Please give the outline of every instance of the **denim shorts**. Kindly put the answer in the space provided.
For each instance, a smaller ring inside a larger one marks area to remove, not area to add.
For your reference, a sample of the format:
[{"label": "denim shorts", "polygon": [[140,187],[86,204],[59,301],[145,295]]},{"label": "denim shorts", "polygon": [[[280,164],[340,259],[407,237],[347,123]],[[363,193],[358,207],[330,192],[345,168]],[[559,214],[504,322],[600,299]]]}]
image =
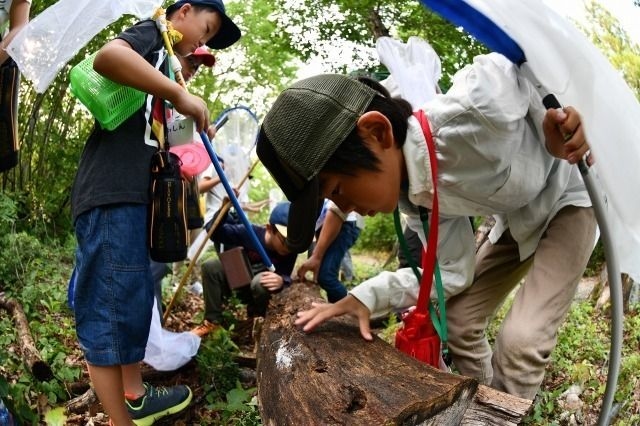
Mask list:
[{"label": "denim shorts", "polygon": [[147,206],[142,204],[120,204],[95,208],[80,215],[75,222],[75,231],[78,244],[76,252],[76,280],[73,298],[78,341],[88,363],[101,366],[125,365],[141,361],[144,357],[151,321],[154,294],[147,243]]}]

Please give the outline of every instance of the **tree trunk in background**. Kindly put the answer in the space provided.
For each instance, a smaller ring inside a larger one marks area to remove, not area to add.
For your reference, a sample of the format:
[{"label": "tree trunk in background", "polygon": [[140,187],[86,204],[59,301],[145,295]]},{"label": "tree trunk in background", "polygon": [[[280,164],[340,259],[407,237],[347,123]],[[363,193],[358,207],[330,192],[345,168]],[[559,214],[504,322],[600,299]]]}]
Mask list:
[{"label": "tree trunk in background", "polygon": [[375,42],[379,37],[389,36],[389,31],[383,23],[381,18],[377,9],[371,9],[369,15],[369,24],[372,34]]},{"label": "tree trunk in background", "polygon": [[[599,277],[598,281],[594,287],[589,298],[592,304],[599,310],[603,310],[610,311],[610,284],[608,278],[608,272],[606,263],[605,263]],[[623,312],[628,313],[630,309],[631,294],[635,284],[637,287],[637,285],[629,275],[625,274],[621,274],[621,278],[623,301]]]}]

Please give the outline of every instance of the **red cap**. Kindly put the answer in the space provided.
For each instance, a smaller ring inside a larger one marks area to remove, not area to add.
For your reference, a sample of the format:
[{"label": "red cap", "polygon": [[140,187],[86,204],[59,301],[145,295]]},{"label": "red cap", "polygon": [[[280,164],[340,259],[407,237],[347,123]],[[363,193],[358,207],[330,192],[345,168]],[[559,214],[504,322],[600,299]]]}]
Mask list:
[{"label": "red cap", "polygon": [[209,52],[206,48],[202,47],[198,47],[192,54],[192,56],[196,57],[201,61],[203,65],[210,67],[213,67],[216,61],[215,56]]}]

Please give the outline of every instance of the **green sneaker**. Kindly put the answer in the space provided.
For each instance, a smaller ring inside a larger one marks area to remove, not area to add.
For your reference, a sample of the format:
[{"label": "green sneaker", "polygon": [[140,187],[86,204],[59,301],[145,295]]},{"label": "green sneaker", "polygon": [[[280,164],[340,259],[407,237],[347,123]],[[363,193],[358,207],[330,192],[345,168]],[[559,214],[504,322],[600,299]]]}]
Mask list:
[{"label": "green sneaker", "polygon": [[155,387],[145,382],[144,386],[146,390],[145,394],[135,400],[131,400],[125,399],[128,411],[131,416],[134,423],[138,426],[151,426],[157,420],[165,416],[179,412],[188,406],[192,398],[192,392],[188,386],[180,385],[169,387]]}]

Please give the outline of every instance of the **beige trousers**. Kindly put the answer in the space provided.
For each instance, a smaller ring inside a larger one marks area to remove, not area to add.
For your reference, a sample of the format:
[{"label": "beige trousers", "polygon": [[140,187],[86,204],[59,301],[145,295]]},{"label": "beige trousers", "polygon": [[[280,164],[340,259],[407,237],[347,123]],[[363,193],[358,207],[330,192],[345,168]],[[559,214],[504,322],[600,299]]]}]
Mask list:
[{"label": "beige trousers", "polygon": [[[545,367],[556,344],[557,331],[570,307],[578,284],[582,277],[594,245],[596,225],[593,209],[569,206],[564,208],[553,218],[541,239],[535,253],[524,261],[520,261],[517,244],[507,230],[496,244],[485,242],[477,252],[474,283],[465,291],[447,301],[447,319],[449,330],[449,344],[454,364],[463,375],[474,377],[481,383],[505,392],[528,399],[534,398],[544,377]],[[506,298],[524,276],[525,280],[516,292],[513,302],[499,330],[493,351],[488,342],[485,331],[489,322]]]}]

